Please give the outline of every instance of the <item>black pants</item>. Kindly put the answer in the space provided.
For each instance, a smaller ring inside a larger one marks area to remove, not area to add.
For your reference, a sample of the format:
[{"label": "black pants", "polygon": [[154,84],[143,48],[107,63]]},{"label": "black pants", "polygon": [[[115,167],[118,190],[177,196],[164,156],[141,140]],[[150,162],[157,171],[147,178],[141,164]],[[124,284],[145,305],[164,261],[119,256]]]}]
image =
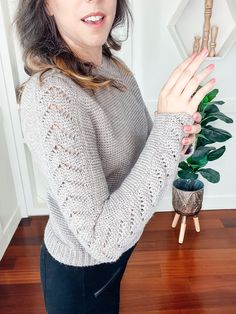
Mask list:
[{"label": "black pants", "polygon": [[41,282],[46,310],[48,314],[119,314],[120,292],[120,284],[129,258],[137,243],[123,254],[116,262],[110,263],[104,263],[92,266],[78,267],[61,263],[53,258],[48,251],[43,240],[41,247],[40,258],[40,270]]}]

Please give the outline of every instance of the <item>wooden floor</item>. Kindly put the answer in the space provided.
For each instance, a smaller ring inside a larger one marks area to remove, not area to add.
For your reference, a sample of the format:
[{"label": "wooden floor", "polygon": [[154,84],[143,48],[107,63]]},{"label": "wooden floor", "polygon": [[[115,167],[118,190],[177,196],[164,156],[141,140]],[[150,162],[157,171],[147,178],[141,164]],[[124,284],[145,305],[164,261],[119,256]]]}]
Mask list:
[{"label": "wooden floor", "polygon": [[[148,224],[130,259],[121,284],[121,297],[120,314],[183,314],[213,313],[236,314],[236,210],[212,211],[201,211],[199,215],[201,229],[200,233],[195,232],[192,219],[188,218],[184,243],[178,245],[179,223],[175,229],[171,229],[171,223],[175,212],[161,213],[156,213]],[[48,216],[23,219],[20,224],[0,264],[0,314],[45,314],[40,282],[39,265],[39,252],[45,226]]]}]

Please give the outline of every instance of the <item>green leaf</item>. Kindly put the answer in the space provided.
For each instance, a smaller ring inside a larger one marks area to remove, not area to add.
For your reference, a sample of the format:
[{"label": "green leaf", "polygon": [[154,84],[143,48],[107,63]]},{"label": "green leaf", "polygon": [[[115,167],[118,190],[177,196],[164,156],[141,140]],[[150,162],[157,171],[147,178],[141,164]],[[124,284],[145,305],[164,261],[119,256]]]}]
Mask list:
[{"label": "green leaf", "polygon": [[222,105],[226,102],[223,101],[213,101],[208,103],[209,105],[213,104]]},{"label": "green leaf", "polygon": [[200,111],[198,111],[202,114],[206,112],[207,113],[211,112],[215,112],[219,111],[218,107],[216,106],[217,105],[211,102],[206,102],[208,103],[201,103],[200,108],[199,106]]},{"label": "green leaf", "polygon": [[201,167],[205,166],[208,162],[207,155],[196,158],[193,158],[193,154],[192,156],[189,156],[187,160],[188,162],[194,170],[199,169]]},{"label": "green leaf", "polygon": [[208,98],[208,102],[212,102],[210,101],[215,98],[219,91],[219,89],[214,89],[207,94]]},{"label": "green leaf", "polygon": [[[214,143],[216,141],[209,140],[206,136],[202,134],[203,132],[203,130],[200,130],[202,131],[198,134],[198,136],[195,149],[196,149],[201,146],[203,146]],[[201,138],[199,135],[202,135]]]},{"label": "green leaf", "polygon": [[182,170],[178,171],[178,176],[183,179],[190,179],[194,180],[198,178],[198,175],[194,173],[194,172],[191,168],[190,166],[188,170]]},{"label": "green leaf", "polygon": [[210,101],[208,97],[208,95],[205,95],[203,99],[202,98],[202,103],[208,103]]},{"label": "green leaf", "polygon": [[204,99],[200,102],[200,103],[198,107],[198,110],[197,111],[201,113],[203,113],[208,104],[208,103],[203,101]]},{"label": "green leaf", "polygon": [[204,167],[208,162],[209,161],[207,155],[208,157],[208,153],[212,150],[215,150],[215,147],[207,147],[201,146],[196,149],[195,150],[193,154],[187,159],[188,162],[194,170],[195,171],[202,167]]},{"label": "green leaf", "polygon": [[178,167],[184,170],[188,169],[189,167],[189,165],[184,161],[183,161],[179,163]]},{"label": "green leaf", "polygon": [[227,140],[233,136],[228,132],[224,130],[219,128],[215,128],[215,127],[209,125],[202,128],[201,133],[202,134],[210,141],[217,142],[223,142]]},{"label": "green leaf", "polygon": [[211,114],[209,113],[219,112],[219,108],[214,104],[213,104],[207,103],[209,104],[206,104],[204,111],[205,114]]},{"label": "green leaf", "polygon": [[224,103],[223,101],[213,101],[212,103],[212,99],[214,99],[218,93],[219,91],[219,89],[214,89],[211,91],[206,95],[205,96],[200,103],[197,111],[202,112],[204,112],[208,106],[209,107],[210,107],[214,105],[216,107],[215,105],[218,104],[220,105]]},{"label": "green leaf", "polygon": [[202,166],[200,166],[196,164],[196,165],[192,163],[191,156],[189,156],[188,159],[185,160],[189,161],[189,164],[185,161],[180,162],[179,164],[179,168],[180,168],[186,172],[186,171],[191,173],[196,171],[194,170],[197,169],[198,169]]},{"label": "green leaf", "polygon": [[206,168],[204,169],[200,169],[199,172],[202,176],[210,182],[212,183],[216,183],[220,181],[220,176],[219,172],[210,168]]},{"label": "green leaf", "polygon": [[194,171],[194,172],[200,168],[206,165],[208,162],[207,156],[204,157],[200,159],[193,160],[192,156],[189,156],[187,159],[187,161]]},{"label": "green leaf", "polygon": [[[189,168],[193,170],[194,173],[197,173],[195,172],[203,166],[201,165],[195,164],[194,161],[193,161],[191,156],[189,156],[188,159],[185,160],[187,160],[189,164]],[[206,163],[206,165],[208,161],[207,159]]]},{"label": "green leaf", "polygon": [[197,139],[199,137],[207,140],[207,138],[202,134],[198,133],[197,135]]},{"label": "green leaf", "polygon": [[224,153],[226,149],[226,148],[227,147],[223,146],[219,148],[214,151],[209,153],[207,157],[208,159],[208,161],[212,161],[217,159],[221,157]]},{"label": "green leaf", "polygon": [[200,147],[196,149],[195,150],[193,154],[191,156],[193,161],[199,161],[197,160],[204,158],[202,157],[206,157],[211,150],[215,150],[215,147],[211,146],[207,146],[209,147]]},{"label": "green leaf", "polygon": [[195,164],[191,164],[191,167],[194,171],[195,174],[198,170],[199,169],[204,166],[203,164],[203,166]]},{"label": "green leaf", "polygon": [[215,113],[211,113],[205,117],[205,118],[201,120],[201,124],[202,126],[205,125],[210,122],[215,120],[219,119],[227,123],[232,123],[233,121],[233,119],[232,119],[221,112],[213,112]]},{"label": "green leaf", "polygon": [[205,117],[207,118],[203,119],[202,118],[201,125],[203,127],[209,123],[210,122],[217,120],[217,118],[215,117],[209,117],[211,118]]},{"label": "green leaf", "polygon": [[204,111],[205,109],[211,101],[213,99],[214,99],[217,94],[218,94],[219,90],[218,89],[214,89],[211,91],[206,95],[205,96],[201,101],[198,108],[198,111]]}]

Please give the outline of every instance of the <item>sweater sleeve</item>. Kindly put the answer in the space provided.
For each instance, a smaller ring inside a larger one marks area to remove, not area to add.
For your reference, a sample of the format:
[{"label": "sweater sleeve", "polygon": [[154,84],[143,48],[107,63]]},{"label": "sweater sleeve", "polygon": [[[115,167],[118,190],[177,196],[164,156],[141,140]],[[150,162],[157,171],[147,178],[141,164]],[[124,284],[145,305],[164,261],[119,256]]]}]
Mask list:
[{"label": "sweater sleeve", "polygon": [[[144,109],[147,121],[148,129],[148,135],[149,135],[153,126],[153,121],[145,104],[143,100],[142,100],[144,105]],[[188,157],[192,155],[194,150],[193,144],[189,144],[191,145],[188,145],[188,149],[186,150],[185,154],[180,156],[180,162],[183,161],[185,161]],[[184,146],[185,145],[182,145],[182,150]]]},{"label": "sweater sleeve", "polygon": [[95,132],[84,106],[85,97],[78,98],[71,85],[63,79],[58,80],[56,85],[52,79],[43,87],[37,88],[36,97],[36,105],[38,109],[38,129],[41,136],[37,139],[43,164],[50,188],[70,229],[91,256],[102,262],[114,262],[129,248],[136,243],[141,236],[145,226],[155,212],[156,207],[162,196],[168,184],[170,184],[176,174],[182,146],[180,142],[184,134],[183,125],[193,123],[192,117],[188,114],[183,112],[170,114],[165,112],[154,117],[152,128],[145,144],[137,160],[117,190],[110,194],[108,188],[98,151]]}]

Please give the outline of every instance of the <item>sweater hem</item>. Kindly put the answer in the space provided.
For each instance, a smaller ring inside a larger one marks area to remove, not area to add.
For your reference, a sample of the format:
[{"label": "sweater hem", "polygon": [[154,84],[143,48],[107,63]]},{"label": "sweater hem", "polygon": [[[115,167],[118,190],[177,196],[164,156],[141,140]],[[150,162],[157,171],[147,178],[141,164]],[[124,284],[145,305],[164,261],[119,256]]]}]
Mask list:
[{"label": "sweater hem", "polygon": [[81,251],[77,252],[70,248],[61,241],[60,240],[54,233],[50,223],[50,219],[49,219],[46,225],[44,233],[44,242],[47,249],[51,256],[58,262],[66,265],[75,266],[93,266],[99,264],[101,264],[101,262],[93,258],[92,256],[85,252],[85,254],[81,254]]}]

